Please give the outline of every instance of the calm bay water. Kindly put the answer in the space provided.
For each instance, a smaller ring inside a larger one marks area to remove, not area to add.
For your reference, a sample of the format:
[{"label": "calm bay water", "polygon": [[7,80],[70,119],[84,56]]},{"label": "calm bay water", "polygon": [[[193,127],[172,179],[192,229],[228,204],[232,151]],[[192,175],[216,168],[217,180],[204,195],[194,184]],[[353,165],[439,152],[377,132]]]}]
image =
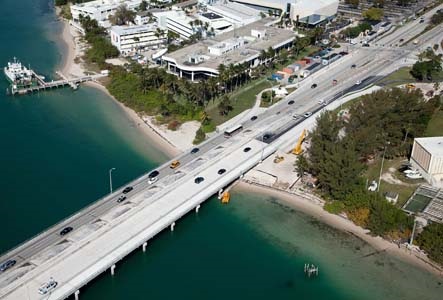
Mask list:
[{"label": "calm bay water", "polygon": [[[309,217],[280,205],[270,197],[239,193],[235,193],[231,204],[222,207],[215,198],[204,204],[198,215],[191,214],[179,221],[174,233],[164,232],[150,242],[147,253],[138,251],[117,265],[115,277],[105,274],[81,291],[81,299],[228,299],[398,299],[439,299],[443,293],[442,285],[436,277],[382,254],[365,256],[375,251],[359,240],[325,226]],[[113,172],[114,185],[119,186],[157,165],[167,158],[160,151],[141,138],[140,134],[119,107],[101,92],[90,88],[82,87],[77,91],[63,89],[22,97],[8,97],[3,95],[8,83],[0,75],[0,153],[1,227],[0,252],[5,251],[102,196],[108,192],[108,170],[112,167],[118,168]],[[57,41],[60,25],[56,20],[50,0],[3,0],[0,21],[0,65],[15,56],[50,78],[60,61],[60,46]],[[320,277],[307,279],[302,272],[305,261],[320,265]]]}]

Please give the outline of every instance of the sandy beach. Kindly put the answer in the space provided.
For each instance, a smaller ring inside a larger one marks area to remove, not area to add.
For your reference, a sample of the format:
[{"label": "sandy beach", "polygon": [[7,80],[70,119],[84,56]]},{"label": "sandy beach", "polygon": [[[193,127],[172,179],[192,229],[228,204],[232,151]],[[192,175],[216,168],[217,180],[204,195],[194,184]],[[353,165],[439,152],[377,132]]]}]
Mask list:
[{"label": "sandy beach", "polygon": [[378,236],[376,237],[369,234],[369,231],[354,224],[353,222],[338,215],[328,213],[320,206],[304,198],[281,191],[244,182],[240,182],[234,189],[250,193],[265,194],[279,199],[282,203],[290,206],[297,210],[307,214],[330,226],[355,236],[365,241],[378,251],[386,252],[393,256],[397,257],[411,264],[426,270],[438,276],[443,277],[443,269],[430,260],[423,254],[413,250],[409,250],[404,247],[399,248],[397,244],[388,241]]},{"label": "sandy beach", "polygon": [[[148,124],[134,111],[115,99],[101,83],[97,82],[89,82],[85,85],[99,89],[105,93],[119,105],[126,114],[130,120],[136,124],[141,133],[163,151],[170,157],[173,157],[179,154],[183,149],[174,145],[174,140],[168,139],[161,135],[161,130],[152,123]],[[61,65],[61,72],[68,77],[81,76],[85,74],[86,69],[82,66],[81,59],[84,53],[84,46],[80,40],[81,38],[80,34],[73,29],[65,19],[63,22],[62,40],[65,45],[66,50],[63,61]],[[179,137],[176,144],[181,145],[180,141],[184,139],[189,141],[190,137]]]}]

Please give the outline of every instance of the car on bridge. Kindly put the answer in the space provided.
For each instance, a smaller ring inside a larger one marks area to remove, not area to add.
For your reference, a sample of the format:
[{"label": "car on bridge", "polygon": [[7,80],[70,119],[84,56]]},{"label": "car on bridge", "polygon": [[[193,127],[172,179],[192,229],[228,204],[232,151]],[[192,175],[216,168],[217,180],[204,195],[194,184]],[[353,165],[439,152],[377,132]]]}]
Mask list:
[{"label": "car on bridge", "polygon": [[0,272],[3,272],[14,266],[16,264],[16,260],[11,259],[9,260],[8,260],[0,265]]},{"label": "car on bridge", "polygon": [[[200,149],[196,147],[197,148],[193,148],[190,153],[193,154],[197,154],[195,153],[199,152]],[[157,175],[158,175],[158,171],[157,171]],[[152,172],[156,172],[156,171],[154,171]]]},{"label": "car on bridge", "polygon": [[257,116],[253,116],[249,119],[252,121],[255,121],[257,118]]},{"label": "car on bridge", "polygon": [[306,113],[302,115],[306,118],[307,118],[311,116],[312,114],[312,112],[306,112]]},{"label": "car on bridge", "polygon": [[199,184],[204,181],[204,178],[202,177],[199,177],[195,178],[194,182],[197,184]]},{"label": "car on bridge", "polygon": [[46,283],[43,284],[38,290],[41,295],[45,295],[46,294],[57,287],[58,283],[58,282],[53,279],[53,278],[50,278],[50,281]]},{"label": "car on bridge", "polygon": [[133,187],[131,186],[129,186],[125,188],[122,192],[122,193],[126,194],[133,190]]},{"label": "car on bridge", "polygon": [[311,89],[313,89],[317,87],[318,85],[315,83],[311,85]]},{"label": "car on bridge", "polygon": [[226,169],[222,169],[224,168],[220,169],[219,169],[217,173],[220,175],[224,174],[226,171]]},{"label": "car on bridge", "polygon": [[63,236],[67,234],[73,230],[73,227],[67,226],[69,227],[65,227],[61,232],[60,230],[60,235]]},{"label": "car on bridge", "polygon": [[290,100],[288,103],[288,105],[290,105],[294,104],[294,100]]},{"label": "car on bridge", "polygon": [[180,161],[176,160],[175,160],[171,162],[170,167],[171,169],[175,169],[180,166]]},{"label": "car on bridge", "polygon": [[[157,181],[158,177],[157,176],[159,175],[159,171],[157,170],[155,170],[151,172],[148,176],[148,184],[151,184]],[[192,154],[192,151],[191,152]]]},{"label": "car on bridge", "polygon": [[124,199],[125,201],[127,197],[123,195],[122,195],[118,198],[117,202],[120,203],[124,201]]},{"label": "car on bridge", "polygon": [[295,114],[291,117],[295,120],[297,120],[301,117],[299,115]]}]

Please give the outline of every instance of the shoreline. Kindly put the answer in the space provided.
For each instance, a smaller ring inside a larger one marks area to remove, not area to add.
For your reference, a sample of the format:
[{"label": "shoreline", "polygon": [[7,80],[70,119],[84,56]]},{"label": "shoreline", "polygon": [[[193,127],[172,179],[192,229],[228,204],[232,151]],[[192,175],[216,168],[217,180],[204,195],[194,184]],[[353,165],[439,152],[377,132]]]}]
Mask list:
[{"label": "shoreline", "polygon": [[396,244],[377,236],[373,236],[369,234],[370,231],[354,224],[352,221],[338,215],[328,213],[321,205],[316,204],[305,198],[267,187],[244,182],[240,181],[235,187],[236,191],[265,195],[277,198],[280,203],[288,205],[301,212],[313,217],[321,222],[339,230],[350,234],[366,242],[377,251],[381,252],[385,252],[392,256],[404,261],[410,264],[425,270],[441,278],[443,277],[443,269],[431,261],[424,255],[419,255],[419,253],[407,249],[403,247],[401,248]]},{"label": "shoreline", "polygon": [[[103,92],[122,109],[130,121],[138,125],[136,127],[148,140],[150,142],[154,143],[156,147],[165,152],[168,157],[173,157],[181,153],[179,149],[164,137],[153,127],[148,125],[136,112],[119,101],[109,93],[105,86],[98,82],[94,81],[88,82],[85,85],[99,90]],[[78,44],[75,41],[76,36],[72,34],[71,26],[68,21],[61,18],[59,18],[63,25],[61,40],[66,49],[66,53],[62,53],[62,60],[60,64],[60,68],[62,73],[67,76],[82,76],[86,71],[81,64],[75,62],[76,57],[82,54]]]},{"label": "shoreline", "polygon": [[[421,257],[405,248],[400,248],[395,244],[379,237],[375,237],[368,234],[369,231],[356,225],[349,220],[339,216],[328,213],[319,205],[315,204],[304,198],[266,187],[241,182],[235,187],[240,191],[267,195],[275,197],[280,201],[292,207],[311,216],[328,225],[361,239],[369,244],[378,251],[385,251],[391,255],[430,272],[442,278],[443,270],[433,265],[425,256]],[[109,92],[104,85],[99,82],[86,82],[87,86],[101,90],[103,92],[119,105],[130,121],[139,126],[136,126],[149,142],[154,143],[156,147],[165,152],[168,157],[173,157],[181,153],[180,149],[169,140],[166,136],[162,135],[160,128],[145,122],[142,117],[133,110],[117,100]],[[67,49],[66,53],[62,53],[62,59],[60,66],[62,73],[68,76],[81,76],[86,71],[80,63],[74,61],[83,52],[80,48],[81,44],[74,42],[77,36],[73,35],[69,22],[59,17],[60,21],[64,24],[61,39]]]}]

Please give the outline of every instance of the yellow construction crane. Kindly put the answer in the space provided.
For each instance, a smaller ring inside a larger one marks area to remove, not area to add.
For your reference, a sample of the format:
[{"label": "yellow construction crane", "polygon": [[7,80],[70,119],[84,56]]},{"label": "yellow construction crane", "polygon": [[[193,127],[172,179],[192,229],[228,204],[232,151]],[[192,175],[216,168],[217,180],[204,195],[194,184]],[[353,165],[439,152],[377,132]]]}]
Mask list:
[{"label": "yellow construction crane", "polygon": [[303,142],[305,138],[306,134],[306,130],[304,129],[298,140],[298,141],[294,148],[292,149],[291,153],[297,155],[301,154],[303,152],[302,145]]}]

